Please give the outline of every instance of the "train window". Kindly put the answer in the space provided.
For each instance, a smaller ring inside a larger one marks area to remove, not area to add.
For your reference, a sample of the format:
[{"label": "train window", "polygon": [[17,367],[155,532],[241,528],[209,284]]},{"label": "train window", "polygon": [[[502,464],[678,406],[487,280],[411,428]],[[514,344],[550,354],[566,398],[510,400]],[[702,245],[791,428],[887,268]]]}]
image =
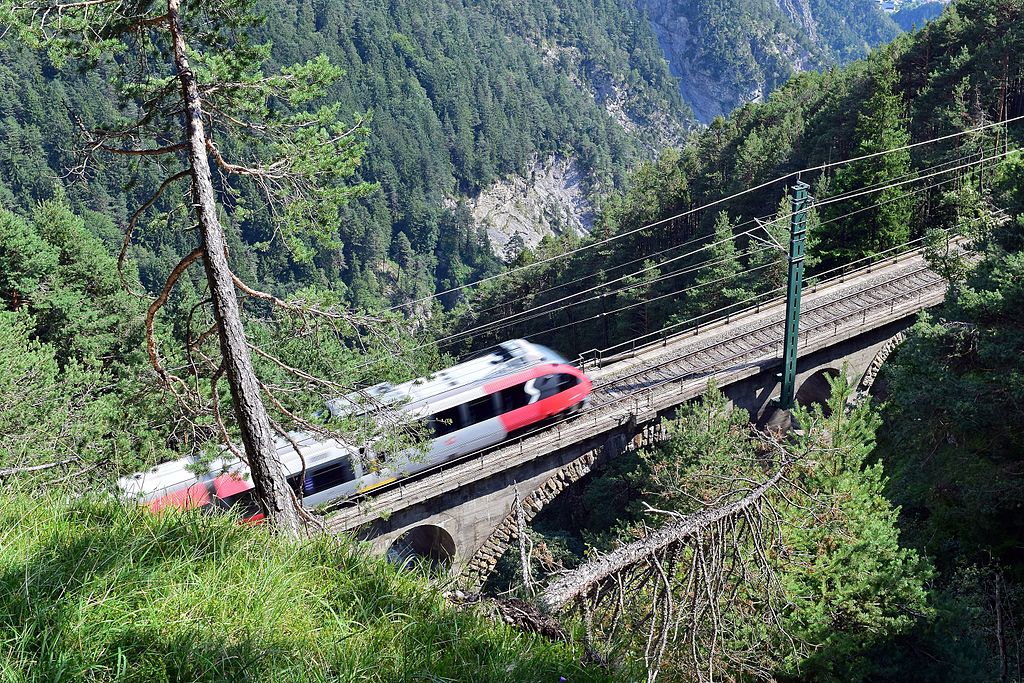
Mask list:
[{"label": "train window", "polygon": [[430,423],[434,431],[435,438],[440,437],[462,428],[462,422],[459,410],[459,405],[445,410],[431,416]]},{"label": "train window", "polygon": [[530,401],[530,397],[525,390],[525,382],[505,389],[501,390],[500,394],[503,412],[508,412],[528,405]]},{"label": "train window", "polygon": [[558,389],[560,392],[565,391],[574,387],[578,384],[578,378],[575,376],[567,373],[558,375],[559,380]]},{"label": "train window", "polygon": [[560,391],[558,375],[551,374],[540,377],[533,380],[535,390],[539,392],[539,400],[545,399],[555,395]]},{"label": "train window", "polygon": [[483,397],[469,401],[467,405],[469,413],[469,424],[475,424],[493,418],[497,414],[493,396],[487,395]]},{"label": "train window", "polygon": [[348,458],[343,457],[336,461],[320,467],[314,470],[307,470],[303,485],[303,494],[308,495],[330,489],[355,479],[355,472]]},{"label": "train window", "polygon": [[254,489],[249,489],[236,494],[222,499],[226,506],[236,509],[243,518],[251,517],[261,512],[258,503],[256,502]]}]

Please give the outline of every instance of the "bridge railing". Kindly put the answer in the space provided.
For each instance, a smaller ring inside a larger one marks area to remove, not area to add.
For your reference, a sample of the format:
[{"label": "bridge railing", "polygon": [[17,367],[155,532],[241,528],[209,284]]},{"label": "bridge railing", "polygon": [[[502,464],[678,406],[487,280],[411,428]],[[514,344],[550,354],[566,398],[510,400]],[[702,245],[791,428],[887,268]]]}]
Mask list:
[{"label": "bridge railing", "polygon": [[[679,376],[661,379],[645,386],[639,390],[539,427],[522,435],[512,442],[507,441],[434,466],[418,473],[413,481],[400,480],[390,487],[384,487],[370,494],[345,500],[327,511],[336,511],[343,505],[358,504],[372,497],[397,490],[397,498],[404,501],[407,490],[429,477],[434,487],[441,487],[450,482],[443,475],[449,470],[467,465],[476,459],[479,471],[487,469],[492,460],[500,460],[507,470],[510,449],[518,449],[519,461],[527,460],[527,441],[546,432],[549,436],[546,444],[532,443],[532,450],[551,452],[612,429],[623,421],[616,415],[614,407],[631,404],[631,415],[638,418],[643,415],[654,414],[663,409],[654,396],[661,394],[668,395],[670,390],[661,391],[673,383],[678,385],[678,394],[685,394],[688,387],[705,382],[708,375],[723,371],[723,365],[750,358],[771,347],[781,348],[781,340],[772,340],[716,358]],[[838,334],[840,322],[861,316],[860,327],[883,320],[894,313],[898,302],[914,299],[919,303],[926,291],[935,287],[938,281],[933,280],[909,290],[897,292],[890,297],[874,302],[862,310],[846,311],[805,328],[800,332],[806,345],[814,332],[833,326],[833,334]],[[678,362],[735,341],[730,339],[672,358],[657,366],[648,366],[614,379],[617,383],[669,364]],[[893,281],[876,285],[861,291],[869,291],[890,285]],[[819,310],[835,302],[829,302],[808,310]],[[928,268],[918,268],[904,277],[922,272]],[[868,318],[867,311],[879,309],[879,313]],[[613,423],[602,427],[601,421]],[[740,366],[731,370],[742,371]]]},{"label": "bridge railing", "polygon": [[[679,387],[679,393],[685,393],[685,389],[690,385],[700,381],[724,364],[751,356],[770,347],[781,347],[782,340],[774,340],[751,347],[746,347],[730,355],[714,359],[711,363],[692,369],[683,376],[663,379],[647,386],[641,390],[595,408],[605,409],[613,405],[631,400],[636,408],[645,403],[649,409],[653,407],[653,397],[657,389],[676,383]],[[819,322],[801,332],[804,341],[808,342],[811,334],[831,325],[835,325],[833,334],[838,334],[838,321],[854,318],[862,314],[859,326],[863,327],[869,322],[883,321],[894,313],[897,302],[912,299],[919,303],[927,291],[934,288],[940,281],[933,280],[909,290],[898,292],[886,299],[873,303],[862,311],[846,312],[824,321]],[[649,366],[628,375],[614,378],[616,382],[629,378],[667,364],[678,362],[685,358],[699,354],[735,341],[731,339],[674,358],[658,366]],[[872,309],[883,309],[880,313],[869,318],[865,312]],[[891,283],[877,285],[868,289],[874,289]],[[917,273],[929,269],[923,268],[912,272]],[[523,435],[524,439],[534,433]]]},{"label": "bridge railing", "polygon": [[[669,325],[627,341],[601,349],[590,349],[578,355],[576,362],[583,371],[588,367],[599,367],[635,356],[637,347],[642,349],[651,346],[643,340],[659,340],[664,347],[683,336],[696,336],[705,331],[727,325],[736,320],[760,313],[765,304],[774,303],[775,295],[784,291],[786,287],[777,287],[719,309]],[[912,258],[922,252],[923,248],[905,249],[909,246],[923,242],[923,236],[899,245],[808,277],[804,289],[814,293],[820,287],[845,282],[847,277],[870,273],[882,263],[898,263],[900,259]],[[753,303],[749,307],[731,311],[727,310]],[[684,328],[677,332],[668,333],[678,328]],[[710,319],[702,326],[701,320]],[[727,311],[723,317],[723,310]]]}]

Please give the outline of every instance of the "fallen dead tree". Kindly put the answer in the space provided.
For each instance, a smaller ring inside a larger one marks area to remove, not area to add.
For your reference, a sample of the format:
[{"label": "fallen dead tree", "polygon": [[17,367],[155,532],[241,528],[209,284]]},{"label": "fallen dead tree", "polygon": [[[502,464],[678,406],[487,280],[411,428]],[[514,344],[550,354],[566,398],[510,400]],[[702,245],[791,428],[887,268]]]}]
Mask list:
[{"label": "fallen dead tree", "polygon": [[645,538],[621,547],[578,568],[565,574],[547,587],[539,597],[540,606],[550,612],[561,610],[567,603],[586,595],[614,580],[616,576],[650,560],[673,546],[683,543],[732,518],[744,515],[784,478],[788,465],[779,468],[772,477],[741,499],[720,507],[702,511],[683,517]]},{"label": "fallen dead tree", "polygon": [[[563,632],[582,635],[589,661],[603,662],[629,681],[642,666],[650,683],[660,676],[681,681],[825,678],[851,676],[869,664],[876,643],[908,631],[927,610],[927,564],[911,549],[900,546],[895,510],[884,495],[886,481],[881,465],[870,461],[878,420],[867,405],[848,405],[852,389],[844,374],[834,380],[828,405],[796,410],[800,430],[781,435],[751,430],[746,415],[730,412],[726,397],[714,392],[681,413],[666,427],[668,437],[658,448],[642,453],[637,463],[624,463],[631,477],[623,486],[644,488],[632,501],[645,509],[626,509],[618,526],[594,539],[611,547],[605,554],[587,556],[580,567],[528,583],[544,586],[531,602],[563,625]],[[530,623],[515,611],[500,618],[508,623]]]},{"label": "fallen dead tree", "polygon": [[540,608],[547,613],[582,617],[586,647],[592,659],[613,664],[624,661],[626,651],[642,655],[649,683],[656,680],[670,644],[674,652],[675,664],[697,680],[712,680],[720,659],[731,659],[737,667],[750,669],[743,654],[720,647],[727,627],[729,606],[743,589],[762,595],[755,609],[780,632],[784,632],[778,606],[784,598],[769,561],[773,544],[765,529],[777,528],[778,516],[768,495],[784,481],[791,464],[787,459],[759,484],[736,489],[733,501],[688,514],[655,510],[672,519],[667,525],[558,577],[537,598]]}]

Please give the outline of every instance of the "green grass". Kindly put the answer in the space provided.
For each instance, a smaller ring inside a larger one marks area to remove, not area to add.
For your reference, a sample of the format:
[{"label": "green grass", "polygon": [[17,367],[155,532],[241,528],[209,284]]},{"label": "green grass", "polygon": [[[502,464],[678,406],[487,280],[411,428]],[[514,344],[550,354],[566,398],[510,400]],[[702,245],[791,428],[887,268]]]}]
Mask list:
[{"label": "green grass", "polygon": [[363,554],[356,546],[327,538],[297,543],[274,538],[263,528],[237,524],[226,516],[204,516],[198,513],[157,515],[105,500],[76,500],[54,494],[41,499],[17,493],[0,493],[0,683],[39,681],[407,681],[559,681],[562,676],[570,683],[614,680],[611,673],[581,666],[578,648],[552,643],[448,606],[426,580]]}]

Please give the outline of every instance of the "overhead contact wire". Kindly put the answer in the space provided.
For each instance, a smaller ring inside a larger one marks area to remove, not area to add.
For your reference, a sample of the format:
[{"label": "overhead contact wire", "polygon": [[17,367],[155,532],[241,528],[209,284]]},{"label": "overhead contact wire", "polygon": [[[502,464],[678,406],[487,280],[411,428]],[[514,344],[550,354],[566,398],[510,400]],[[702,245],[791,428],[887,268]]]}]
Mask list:
[{"label": "overhead contact wire", "polygon": [[791,172],[685,211],[650,223],[573,249],[544,259],[438,292],[412,301],[394,305],[386,310],[395,310],[425,302],[519,272],[570,256],[574,254],[600,246],[622,238],[705,210],[805,173],[823,171],[840,166],[959,137],[999,126],[1004,126],[1024,119],[1024,115],[1012,118],[902,146],[837,161],[831,161]]}]

